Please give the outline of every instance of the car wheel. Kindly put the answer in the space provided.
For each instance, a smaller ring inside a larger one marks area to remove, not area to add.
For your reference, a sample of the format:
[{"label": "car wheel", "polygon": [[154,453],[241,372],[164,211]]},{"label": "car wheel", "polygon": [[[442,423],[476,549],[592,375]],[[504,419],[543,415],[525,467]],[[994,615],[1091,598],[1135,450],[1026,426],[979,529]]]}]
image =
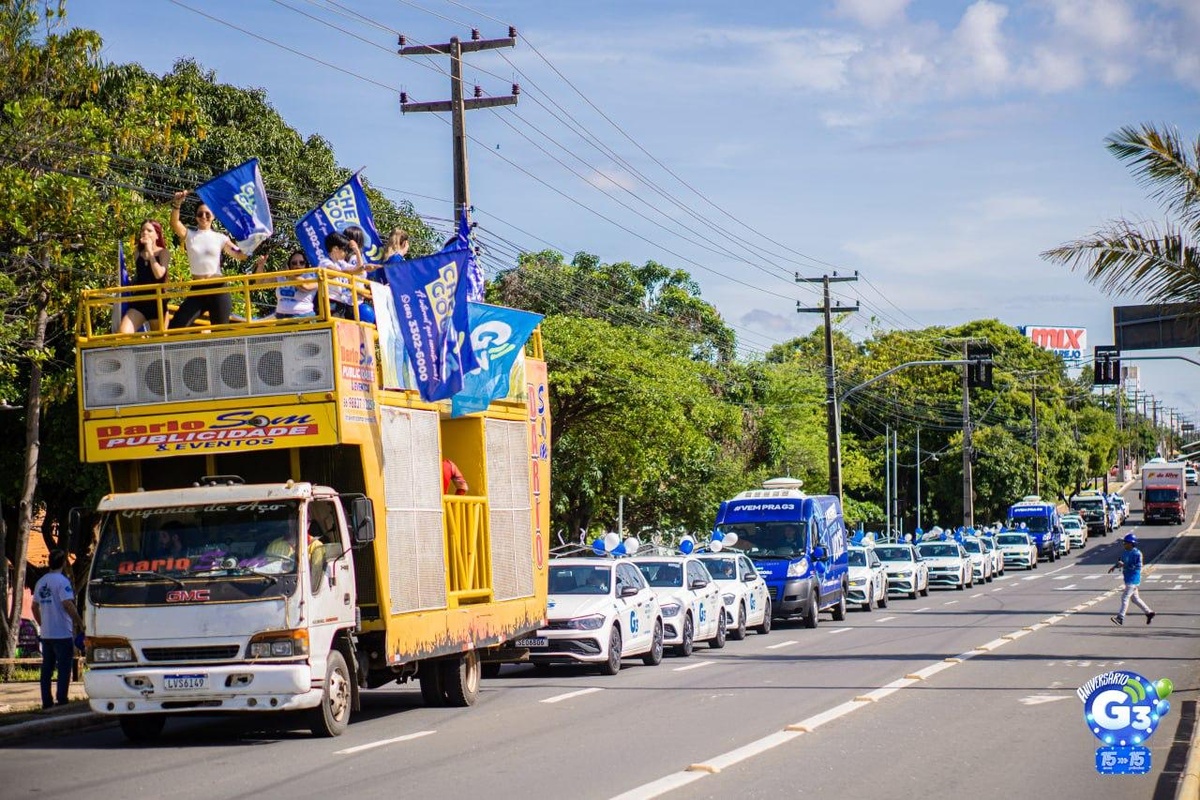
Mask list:
[{"label": "car wheel", "polygon": [[836,621],[844,621],[846,618],[847,607],[846,596],[846,587],[844,584],[841,589],[841,594],[837,604],[832,610],[832,618]]},{"label": "car wheel", "polygon": [[886,583],[877,601],[877,607],[882,609],[888,607],[888,592],[887,588]]},{"label": "car wheel", "polygon": [[810,602],[802,618],[803,623],[806,628],[813,629],[818,628],[819,618],[819,611],[820,601],[819,594],[813,594],[810,598]]},{"label": "car wheel", "polygon": [[928,597],[930,592],[930,588],[929,586],[928,579],[927,577],[923,588],[920,592],[920,595],[924,597]]},{"label": "car wheel", "polygon": [[710,649],[721,649],[725,647],[727,636],[727,624],[723,610],[718,610],[718,625],[716,635],[708,642]]},{"label": "car wheel", "polygon": [[674,651],[677,655],[685,657],[690,656],[694,649],[694,625],[690,612],[685,615],[685,619],[683,629],[683,640],[681,644],[676,646]]},{"label": "car wheel", "polygon": [[615,675],[620,671],[621,663],[622,635],[619,628],[615,625],[611,629],[608,656],[607,660],[600,665],[600,673],[608,676]]},{"label": "car wheel", "polygon": [[648,666],[657,666],[662,662],[664,652],[663,637],[663,626],[661,620],[657,620],[655,626],[651,648],[643,657],[643,663]]},{"label": "car wheel", "polygon": [[865,612],[870,612],[872,609],[874,601],[874,591],[873,584],[869,584],[867,589],[865,601],[861,606],[861,610]]},{"label": "car wheel", "polygon": [[921,593],[919,589],[919,582],[914,576],[913,583],[914,587],[913,591],[909,593],[909,599],[917,599]]},{"label": "car wheel", "polygon": [[767,598],[765,603],[763,621],[755,630],[760,634],[770,634],[772,626],[772,606],[770,598]]},{"label": "car wheel", "polygon": [[744,603],[739,603],[738,616],[738,623],[736,627],[728,632],[729,638],[738,641],[742,640],[746,637],[747,629],[747,613]]}]

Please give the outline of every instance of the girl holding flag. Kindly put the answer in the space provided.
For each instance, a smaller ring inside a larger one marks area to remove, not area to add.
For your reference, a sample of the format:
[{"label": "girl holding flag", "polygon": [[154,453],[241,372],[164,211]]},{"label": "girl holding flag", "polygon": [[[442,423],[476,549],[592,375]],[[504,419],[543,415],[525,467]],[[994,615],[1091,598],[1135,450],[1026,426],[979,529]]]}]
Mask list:
[{"label": "girl holding flag", "polygon": [[[184,241],[192,279],[216,278],[221,276],[221,257],[224,253],[239,262],[250,257],[225,235],[212,229],[214,214],[203,201],[198,205],[195,214],[196,229],[189,229],[181,222],[180,209],[189,192],[180,190],[173,195],[171,221],[172,231]],[[168,327],[172,329],[191,326],[202,313],[207,311],[211,325],[228,324],[231,312],[231,297],[225,293],[187,296],[173,316]],[[265,262],[265,256],[260,256],[260,261]]]},{"label": "girl holding flag", "polygon": [[[154,220],[145,220],[141,226],[135,258],[135,274],[131,285],[152,287],[166,282],[170,260],[170,253],[166,248],[161,224]],[[161,327],[162,305],[159,298],[151,294],[133,294],[119,325],[119,333],[130,334],[142,329],[145,324],[153,331]]]}]

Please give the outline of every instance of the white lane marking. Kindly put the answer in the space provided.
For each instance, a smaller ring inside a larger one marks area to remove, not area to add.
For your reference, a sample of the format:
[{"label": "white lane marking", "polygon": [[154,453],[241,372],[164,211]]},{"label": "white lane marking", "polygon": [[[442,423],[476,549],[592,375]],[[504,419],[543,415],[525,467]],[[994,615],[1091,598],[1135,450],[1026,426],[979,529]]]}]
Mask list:
[{"label": "white lane marking", "polygon": [[835,634],[853,630],[853,628],[849,627],[845,627],[843,628],[835,629],[827,631],[831,634]]},{"label": "white lane marking", "polygon": [[706,776],[707,773],[700,771],[680,771],[635,788],[616,796],[613,800],[649,800],[683,787]]},{"label": "white lane marking", "polygon": [[703,667],[715,663],[712,661],[701,661],[695,663],[676,668],[672,671],[686,671]]},{"label": "white lane marking", "polygon": [[1075,565],[1066,565],[1046,573],[1048,575],[1053,575],[1064,570],[1072,568]]},{"label": "white lane marking", "polygon": [[1177,584],[1170,588],[1172,588],[1172,590],[1178,590],[1183,588],[1182,584]]},{"label": "white lane marking", "polygon": [[1054,580],[1068,580],[1073,576],[1066,575],[1062,575],[1060,576],[1056,576],[1052,579]]},{"label": "white lane marking", "polygon": [[974,599],[983,596],[984,593],[977,593],[970,596],[970,599]]},{"label": "white lane marking", "polygon": [[910,613],[919,613],[924,612],[930,610],[930,607],[925,607],[917,609],[911,611]]},{"label": "white lane marking", "polygon": [[1038,705],[1063,700],[1069,699],[1070,696],[1064,695],[1033,695],[1019,699],[1019,702],[1025,705]]},{"label": "white lane marking", "polygon": [[1102,574],[1096,574],[1094,575],[1090,575],[1084,576],[1083,580],[1092,580],[1099,579],[1106,576]]},{"label": "white lane marking", "polygon": [[701,763],[690,765],[686,770],[691,773],[711,774],[731,767],[742,761],[786,743],[802,735],[800,731],[782,731],[771,734],[753,742]]},{"label": "white lane marking", "polygon": [[893,616],[886,616],[888,617],[879,618],[874,621],[877,623],[883,623],[897,618]]},{"label": "white lane marking", "polygon": [[1055,588],[1056,591],[1062,591],[1071,590],[1077,588],[1077,584],[1070,584],[1066,586],[1056,587]]},{"label": "white lane marking", "polygon": [[946,605],[950,605],[955,604],[959,602],[958,600],[950,600],[952,601],[947,601],[943,604]]},{"label": "white lane marking", "polygon": [[801,732],[811,732],[828,723],[852,712],[865,705],[867,701],[848,701],[792,725],[786,726],[789,730]]},{"label": "white lane marking", "polygon": [[1178,580],[1191,580],[1193,576],[1190,574],[1183,574],[1178,577]]},{"label": "white lane marking", "polygon": [[553,704],[576,697],[602,691],[601,687],[590,687],[558,695],[539,701],[547,704]]},{"label": "white lane marking", "polygon": [[1032,575],[1034,576],[1030,576],[1022,578],[1022,580],[1029,581],[1036,580],[1043,576],[1037,575]]},{"label": "white lane marking", "polygon": [[335,751],[334,755],[341,755],[352,754],[391,744],[412,740],[434,734],[436,731],[427,730],[401,736],[373,742],[337,751]]},{"label": "white lane marking", "polygon": [[994,587],[992,591],[994,592],[1003,590],[1004,587]]},{"label": "white lane marking", "polygon": [[771,650],[778,649],[796,644],[799,642],[795,640],[788,640],[779,643],[768,646],[765,649]]},{"label": "white lane marking", "polygon": [[1157,574],[1152,574],[1147,576],[1147,580],[1163,580],[1164,576]]}]

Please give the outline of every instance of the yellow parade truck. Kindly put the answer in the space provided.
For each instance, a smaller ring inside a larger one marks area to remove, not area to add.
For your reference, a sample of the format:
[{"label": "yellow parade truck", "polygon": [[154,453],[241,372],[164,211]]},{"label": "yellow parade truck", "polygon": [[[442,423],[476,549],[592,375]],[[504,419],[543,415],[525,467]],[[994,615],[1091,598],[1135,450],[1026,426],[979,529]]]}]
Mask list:
[{"label": "yellow parade truck", "polygon": [[[480,413],[451,419],[448,402],[428,403],[395,379],[396,337],[382,324],[333,318],[328,304],[331,284],[344,283],[359,297],[370,297],[370,283],[321,270],[315,317],[266,319],[126,335],[110,333],[120,290],[91,290],[81,300],[77,341],[81,459],[106,465],[112,488],[97,507],[98,535],[87,589],[85,685],[93,711],[117,716],[129,739],[157,737],[170,714],[302,711],[316,735],[342,733],[364,690],[417,679],[426,704],[464,706],[475,702],[482,673],[520,652],[507,645],[543,625],[546,615],[549,490],[549,425],[545,368],[536,331],[513,371],[511,391]],[[304,277],[291,272],[163,285],[155,291],[164,305],[188,293],[230,292],[237,307],[251,309],[252,293]],[[443,461],[456,463],[469,487],[467,494],[446,494]]]}]

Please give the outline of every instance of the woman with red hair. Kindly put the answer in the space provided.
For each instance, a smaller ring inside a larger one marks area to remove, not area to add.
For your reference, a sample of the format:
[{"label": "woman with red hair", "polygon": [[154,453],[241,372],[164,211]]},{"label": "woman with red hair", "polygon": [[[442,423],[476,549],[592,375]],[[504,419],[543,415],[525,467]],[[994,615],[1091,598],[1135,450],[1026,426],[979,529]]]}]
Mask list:
[{"label": "woman with red hair", "polygon": [[[156,286],[166,282],[171,253],[166,249],[162,227],[156,220],[146,220],[142,224],[137,245],[134,275],[131,286]],[[124,334],[133,333],[148,324],[153,331],[161,328],[164,298],[160,299],[151,294],[140,293],[133,295],[133,299],[127,303],[124,315],[120,322],[119,332]]]}]

